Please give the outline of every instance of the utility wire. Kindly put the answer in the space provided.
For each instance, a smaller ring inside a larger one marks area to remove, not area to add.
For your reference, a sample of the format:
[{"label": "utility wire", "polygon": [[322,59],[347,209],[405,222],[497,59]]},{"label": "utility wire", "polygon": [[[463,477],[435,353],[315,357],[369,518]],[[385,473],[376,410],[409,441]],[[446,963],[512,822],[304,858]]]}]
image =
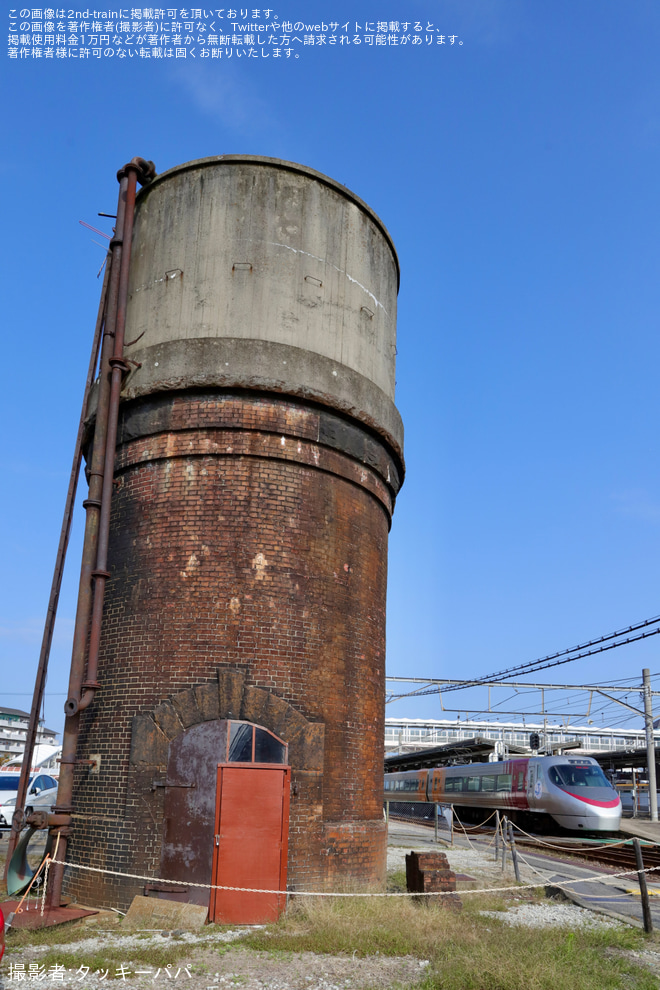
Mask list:
[{"label": "utility wire", "polygon": [[[586,657],[591,656],[659,634],[660,627],[614,642],[608,642],[626,633],[645,628],[660,621],[660,617],[656,617],[606,636],[554,654],[488,675],[461,683],[428,689],[419,689],[403,694],[389,696],[387,703],[409,697],[443,693],[487,684],[491,681],[510,678],[523,673],[530,673],[571,662]],[[585,649],[600,643],[607,643],[594,649]]]}]

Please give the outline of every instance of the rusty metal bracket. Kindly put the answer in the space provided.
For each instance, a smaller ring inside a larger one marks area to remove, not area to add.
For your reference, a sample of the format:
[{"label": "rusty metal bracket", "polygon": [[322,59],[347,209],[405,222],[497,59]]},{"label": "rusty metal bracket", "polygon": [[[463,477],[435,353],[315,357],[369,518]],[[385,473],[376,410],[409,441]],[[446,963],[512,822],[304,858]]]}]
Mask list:
[{"label": "rusty metal bracket", "polygon": [[126,363],[123,358],[117,357],[113,357],[109,359],[109,363],[112,368],[118,368],[123,374],[127,373],[130,369]]},{"label": "rusty metal bracket", "polygon": [[156,788],[163,787],[163,788],[167,787],[190,788],[196,788],[196,783],[177,783],[166,781],[159,781],[153,780],[151,787],[152,791],[156,790]]},{"label": "rusty metal bracket", "polygon": [[101,508],[101,501],[98,499],[89,499],[89,498],[83,501],[82,506],[85,509],[90,508]]},{"label": "rusty metal bracket", "polygon": [[39,830],[45,829],[49,827],[49,813],[45,811],[35,811],[25,816],[25,823]]}]

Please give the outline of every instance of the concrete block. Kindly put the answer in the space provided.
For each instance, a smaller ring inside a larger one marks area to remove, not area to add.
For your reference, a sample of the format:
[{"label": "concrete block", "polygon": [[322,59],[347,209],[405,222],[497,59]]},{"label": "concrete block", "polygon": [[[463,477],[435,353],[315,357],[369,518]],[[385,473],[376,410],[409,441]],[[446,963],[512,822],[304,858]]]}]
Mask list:
[{"label": "concrete block", "polygon": [[252,686],[247,686],[244,691],[242,702],[241,715],[240,717],[245,720],[260,725],[266,725],[266,713],[268,704],[269,694],[265,689]]},{"label": "concrete block", "polygon": [[220,716],[219,711],[219,701],[217,685],[213,683],[198,685],[194,689],[196,703],[204,721],[217,720]]},{"label": "concrete block", "polygon": [[289,704],[274,694],[269,694],[266,712],[268,727],[278,736],[288,742],[286,735],[286,721]]},{"label": "concrete block", "polygon": [[165,701],[154,709],[153,715],[156,722],[163,732],[166,737],[170,740],[180,733],[184,727],[176,711],[170,702]]},{"label": "concrete block", "polygon": [[191,689],[172,696],[170,699],[184,727],[187,728],[204,720],[196,702],[194,689]]},{"label": "concrete block", "polygon": [[167,762],[168,748],[169,741],[167,737],[150,716],[144,715],[137,715],[132,720],[132,725],[130,759],[132,765],[146,764],[151,765],[159,765]]},{"label": "concrete block", "polygon": [[158,897],[147,897],[139,895],[134,898],[126,915],[122,922],[122,927],[133,928],[154,928],[166,930],[182,929],[187,930],[197,930],[202,928],[206,922],[208,911],[208,907],[169,900]]},{"label": "concrete block", "polygon": [[230,718],[239,719],[241,715],[245,678],[245,672],[241,670],[221,668],[218,673],[219,714],[221,718]]}]

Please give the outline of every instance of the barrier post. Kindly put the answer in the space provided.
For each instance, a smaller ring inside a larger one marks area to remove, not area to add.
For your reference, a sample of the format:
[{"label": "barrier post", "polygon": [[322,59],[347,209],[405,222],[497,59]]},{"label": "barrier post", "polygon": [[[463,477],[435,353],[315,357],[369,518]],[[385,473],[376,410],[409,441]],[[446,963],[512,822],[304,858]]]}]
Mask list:
[{"label": "barrier post", "polygon": [[638,879],[640,890],[644,927],[645,933],[652,933],[653,927],[646,876],[644,872],[644,865],[640,843],[638,838],[634,836],[633,843],[638,873]]},{"label": "barrier post", "polygon": [[506,865],[507,847],[506,843],[507,825],[507,820],[506,816],[503,816],[502,821],[502,857],[501,868],[503,873],[505,871]]},{"label": "barrier post", "polygon": [[514,868],[514,870],[517,882],[521,882],[520,877],[517,853],[512,823],[508,822],[508,830],[509,840]]},{"label": "barrier post", "polygon": [[494,856],[496,863],[499,857],[499,848],[500,826],[500,819],[499,810],[496,810],[495,815],[495,842],[494,844],[495,850]]}]

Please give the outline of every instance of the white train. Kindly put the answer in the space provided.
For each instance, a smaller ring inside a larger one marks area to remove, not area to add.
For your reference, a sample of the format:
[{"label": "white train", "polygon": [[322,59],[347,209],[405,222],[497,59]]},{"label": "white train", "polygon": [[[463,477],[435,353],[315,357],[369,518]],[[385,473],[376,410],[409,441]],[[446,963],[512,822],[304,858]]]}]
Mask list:
[{"label": "white train", "polygon": [[532,816],[548,815],[564,829],[588,831],[618,831],[621,815],[621,799],[594,758],[565,756],[517,758],[497,763],[476,763],[432,769],[385,773],[384,800],[391,802],[415,802],[453,804],[459,813],[461,809],[501,810],[514,820]]}]

